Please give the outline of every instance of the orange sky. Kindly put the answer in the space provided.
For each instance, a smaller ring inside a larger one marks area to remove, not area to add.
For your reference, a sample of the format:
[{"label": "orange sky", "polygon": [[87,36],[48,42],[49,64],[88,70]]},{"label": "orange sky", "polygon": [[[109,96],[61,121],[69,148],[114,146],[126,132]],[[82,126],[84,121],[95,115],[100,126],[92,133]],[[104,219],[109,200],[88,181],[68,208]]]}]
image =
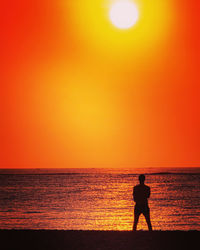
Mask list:
[{"label": "orange sky", "polygon": [[112,0],[36,0],[32,2],[24,0],[8,1],[0,0],[0,19],[1,25],[0,36],[1,72],[0,110],[1,114],[0,135],[0,156],[2,168],[81,167],[135,167],[158,166],[162,167],[193,166],[200,166],[200,85],[200,64],[199,13],[199,0],[136,0],[140,15],[137,24],[129,30],[123,31],[113,27],[108,17],[108,11]]}]

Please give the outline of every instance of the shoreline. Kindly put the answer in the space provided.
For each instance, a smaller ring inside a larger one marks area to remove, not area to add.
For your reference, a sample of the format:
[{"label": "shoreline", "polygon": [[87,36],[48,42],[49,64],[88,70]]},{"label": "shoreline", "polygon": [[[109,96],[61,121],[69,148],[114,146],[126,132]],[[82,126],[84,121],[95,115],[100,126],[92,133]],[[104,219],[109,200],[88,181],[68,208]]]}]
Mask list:
[{"label": "shoreline", "polygon": [[79,250],[99,250],[103,249],[112,250],[127,250],[131,249],[136,250],[165,250],[191,249],[199,243],[200,231],[193,230],[189,231],[151,231],[153,232],[145,231],[105,231],[59,230],[30,230],[0,229],[0,234],[1,250],[13,250],[17,249],[24,250],[62,250],[66,249]]}]

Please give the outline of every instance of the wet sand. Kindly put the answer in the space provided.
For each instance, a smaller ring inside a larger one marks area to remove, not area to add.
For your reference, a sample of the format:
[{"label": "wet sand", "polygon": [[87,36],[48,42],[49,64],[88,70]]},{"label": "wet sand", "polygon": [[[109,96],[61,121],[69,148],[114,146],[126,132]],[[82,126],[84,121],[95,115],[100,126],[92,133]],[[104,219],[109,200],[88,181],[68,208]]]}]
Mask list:
[{"label": "wet sand", "polygon": [[17,249],[24,250],[72,250],[98,250],[102,249],[115,250],[130,250],[161,250],[165,249],[169,250],[188,249],[188,250],[197,248],[198,250],[200,235],[200,231],[152,231],[154,232],[142,231],[133,232],[127,231],[79,231],[45,230],[0,230],[0,250],[13,250]]}]

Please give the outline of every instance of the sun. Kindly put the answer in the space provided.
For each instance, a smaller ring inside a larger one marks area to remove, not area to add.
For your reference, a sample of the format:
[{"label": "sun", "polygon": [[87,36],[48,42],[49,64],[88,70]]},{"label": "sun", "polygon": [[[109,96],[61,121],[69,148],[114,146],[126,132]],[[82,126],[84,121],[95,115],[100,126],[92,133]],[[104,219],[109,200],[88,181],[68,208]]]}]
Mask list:
[{"label": "sun", "polygon": [[135,25],[138,19],[139,15],[137,7],[133,2],[126,0],[120,0],[111,5],[111,6],[109,14],[110,19],[113,25],[120,29],[128,29]]}]

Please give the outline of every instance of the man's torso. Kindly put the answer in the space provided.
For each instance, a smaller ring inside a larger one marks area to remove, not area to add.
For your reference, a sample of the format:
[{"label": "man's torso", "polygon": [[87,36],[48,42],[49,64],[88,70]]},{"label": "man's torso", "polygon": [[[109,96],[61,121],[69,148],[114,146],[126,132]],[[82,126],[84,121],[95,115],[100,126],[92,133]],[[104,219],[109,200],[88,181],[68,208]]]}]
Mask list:
[{"label": "man's torso", "polygon": [[148,199],[150,195],[150,187],[149,187],[145,185],[140,184],[140,185],[135,186],[133,192],[134,201],[135,201],[137,206],[148,206]]}]

